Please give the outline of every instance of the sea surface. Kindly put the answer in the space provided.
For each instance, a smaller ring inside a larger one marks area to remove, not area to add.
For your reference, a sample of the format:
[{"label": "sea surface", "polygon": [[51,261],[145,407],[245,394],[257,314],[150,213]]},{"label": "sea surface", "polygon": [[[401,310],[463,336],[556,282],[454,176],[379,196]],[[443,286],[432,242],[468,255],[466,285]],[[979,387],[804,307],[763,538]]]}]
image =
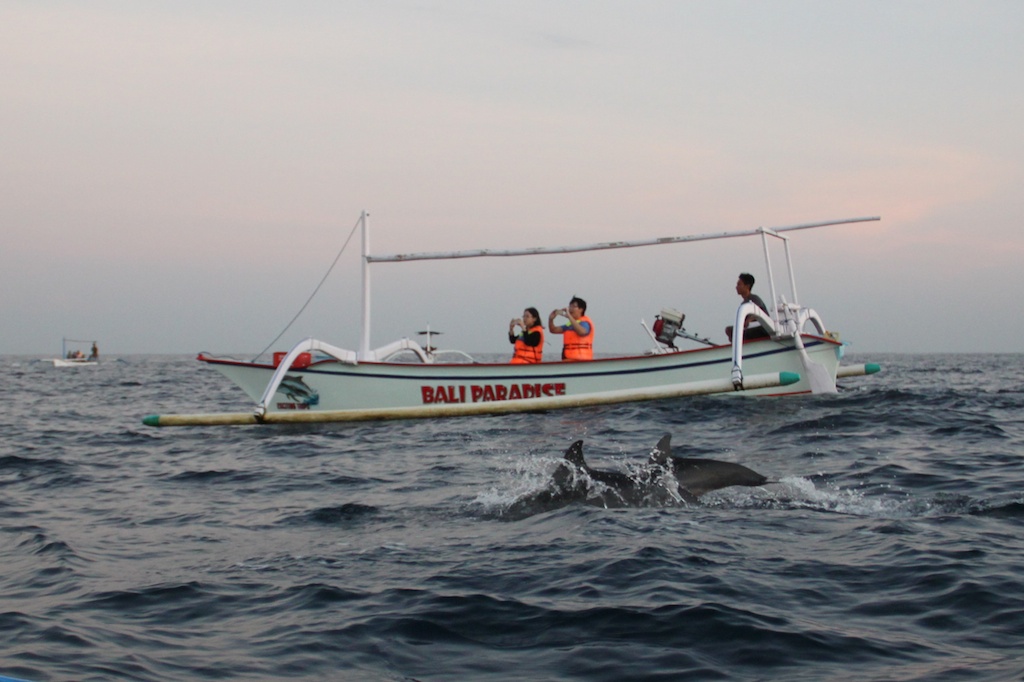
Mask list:
[{"label": "sea surface", "polygon": [[[56,369],[27,357],[4,356],[0,398],[0,674],[30,680],[1010,680],[1024,677],[1024,355],[850,355],[851,362],[880,362],[882,374],[844,380],[839,395],[780,399],[705,397],[510,416],[312,426],[152,428],[140,423],[145,414],[247,410],[251,405],[239,389],[191,356],[125,356],[94,367]],[[581,438],[591,466],[622,471],[643,462],[662,434],[670,433],[676,454],[742,463],[772,479],[762,488],[730,488],[707,494],[699,503],[607,509],[579,504],[517,516],[505,513],[516,500],[542,488],[568,445]]]}]

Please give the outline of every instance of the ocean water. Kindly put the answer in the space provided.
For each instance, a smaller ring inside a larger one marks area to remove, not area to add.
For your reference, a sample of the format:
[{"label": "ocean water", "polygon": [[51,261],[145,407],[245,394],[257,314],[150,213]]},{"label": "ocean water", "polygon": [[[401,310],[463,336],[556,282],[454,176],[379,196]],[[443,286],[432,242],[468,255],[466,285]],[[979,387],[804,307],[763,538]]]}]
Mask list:
[{"label": "ocean water", "polygon": [[[149,413],[240,411],[249,407],[241,391],[189,356],[131,356],[90,368],[54,369],[28,358],[4,356],[5,388],[0,394],[0,674],[31,680],[1006,680],[1024,677],[1024,355],[892,355],[849,358],[882,363],[880,375],[846,379],[839,395],[790,399],[697,398],[502,417],[291,427],[150,428],[140,422]],[[622,471],[643,461],[664,433],[671,433],[676,453],[742,463],[772,479],[762,488],[731,488],[710,493],[699,504],[606,509],[577,504],[514,517],[505,513],[514,501],[542,487],[570,442],[581,437],[591,466]]]}]

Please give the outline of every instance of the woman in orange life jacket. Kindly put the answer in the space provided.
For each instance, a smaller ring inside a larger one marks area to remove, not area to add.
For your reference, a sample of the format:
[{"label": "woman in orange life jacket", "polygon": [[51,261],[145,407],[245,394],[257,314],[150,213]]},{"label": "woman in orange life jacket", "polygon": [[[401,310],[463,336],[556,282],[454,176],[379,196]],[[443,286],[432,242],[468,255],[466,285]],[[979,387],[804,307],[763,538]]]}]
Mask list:
[{"label": "woman in orange life jacket", "polygon": [[[564,309],[556,309],[549,314],[549,330],[553,333],[563,335],[563,343],[562,360],[572,361],[593,360],[593,344],[594,330],[592,321],[585,315],[587,304],[583,299],[573,296],[568,307]],[[568,323],[556,326],[554,319],[560,315],[568,318]]]},{"label": "woman in orange life jacket", "polygon": [[[539,314],[536,308],[531,307],[524,310],[522,318],[511,320],[509,328],[509,340],[514,346],[514,353],[511,364],[527,364],[540,363],[543,355],[544,332],[539,320]],[[514,332],[516,325],[520,327],[519,333]]]}]

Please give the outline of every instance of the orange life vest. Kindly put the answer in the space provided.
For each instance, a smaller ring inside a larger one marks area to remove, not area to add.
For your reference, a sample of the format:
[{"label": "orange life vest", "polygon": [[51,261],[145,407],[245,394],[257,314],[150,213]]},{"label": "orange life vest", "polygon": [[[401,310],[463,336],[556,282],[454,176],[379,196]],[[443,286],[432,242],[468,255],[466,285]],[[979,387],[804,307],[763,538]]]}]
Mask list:
[{"label": "orange life vest", "polygon": [[590,333],[585,336],[579,336],[572,327],[566,330],[563,334],[564,347],[563,345],[562,359],[572,361],[589,360],[593,360],[593,340],[595,331],[594,326],[590,318],[584,315],[577,319],[579,323],[588,323],[590,327]]},{"label": "orange life vest", "polygon": [[533,347],[526,344],[521,338],[517,338],[514,345],[514,353],[511,364],[533,364],[541,362],[543,353],[544,337],[543,327],[539,325],[535,326],[524,332],[524,334],[535,332],[539,332],[540,336],[540,341],[537,346]]}]

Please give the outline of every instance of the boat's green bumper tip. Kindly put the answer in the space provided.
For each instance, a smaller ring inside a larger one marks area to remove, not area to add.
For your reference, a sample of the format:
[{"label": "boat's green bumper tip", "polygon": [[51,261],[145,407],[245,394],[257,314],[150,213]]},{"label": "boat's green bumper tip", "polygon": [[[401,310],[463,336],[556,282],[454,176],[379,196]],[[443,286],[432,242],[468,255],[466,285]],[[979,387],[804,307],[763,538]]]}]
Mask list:
[{"label": "boat's green bumper tip", "polygon": [[142,419],[144,425],[149,426],[153,426],[155,427],[160,426],[160,415],[148,415]]},{"label": "boat's green bumper tip", "polygon": [[880,372],[881,370],[881,365],[874,363],[865,363],[865,374],[868,375]]},{"label": "boat's green bumper tip", "polygon": [[796,383],[800,381],[800,374],[792,372],[780,372],[779,377],[780,381],[780,385],[784,386],[789,385]]}]

